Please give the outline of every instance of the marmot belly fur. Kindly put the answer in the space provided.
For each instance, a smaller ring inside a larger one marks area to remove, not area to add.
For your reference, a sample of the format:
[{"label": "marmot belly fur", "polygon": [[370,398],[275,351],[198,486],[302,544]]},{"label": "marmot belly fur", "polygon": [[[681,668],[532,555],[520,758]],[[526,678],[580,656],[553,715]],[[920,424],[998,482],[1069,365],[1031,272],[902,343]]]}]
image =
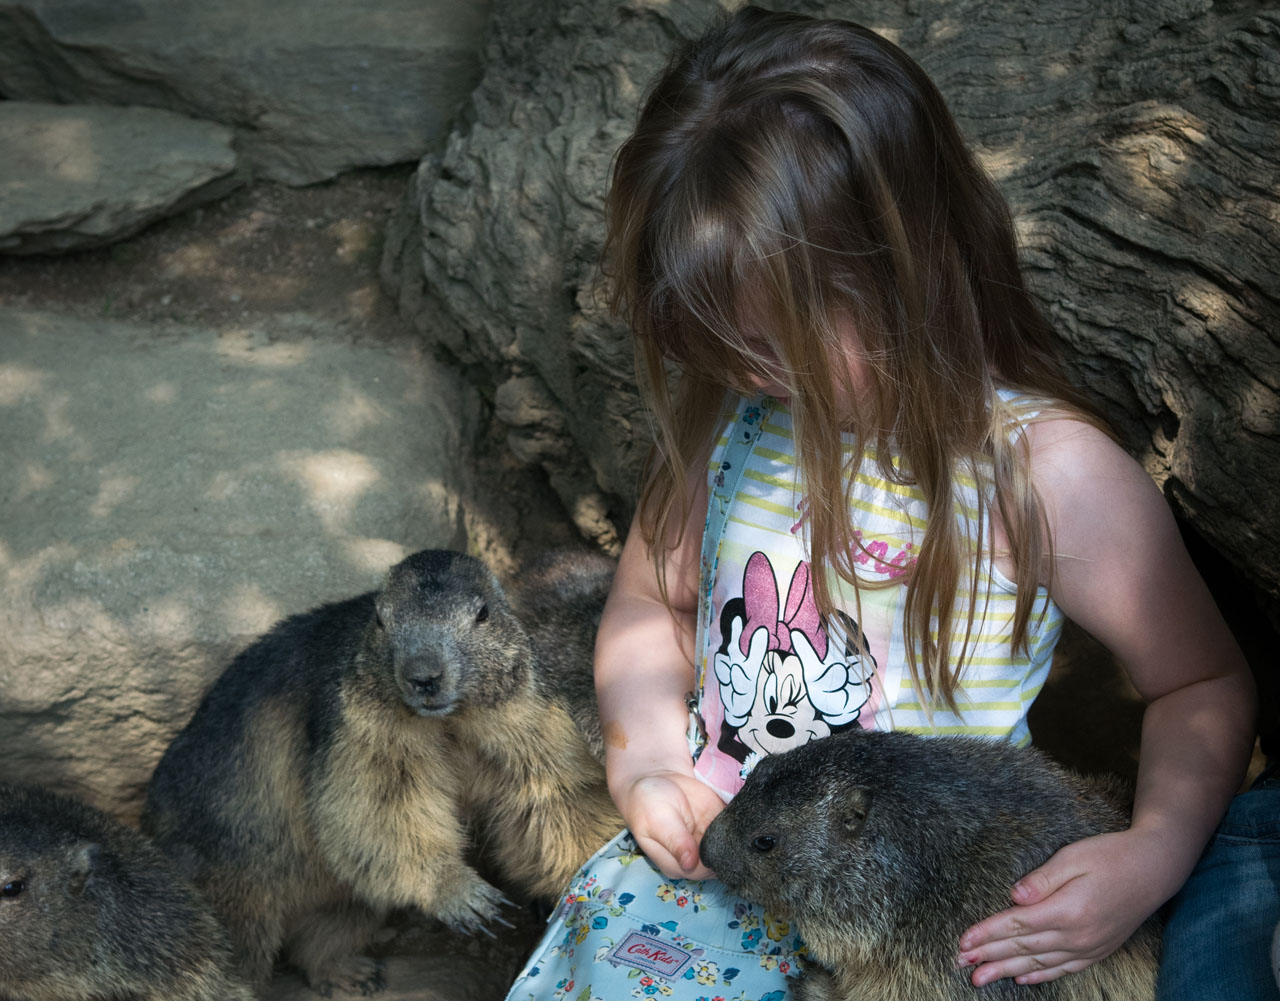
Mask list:
[{"label": "marmot belly fur", "polygon": [[229,939],[202,898],[164,855],[137,832],[81,802],[38,787],[0,784],[0,997],[24,1001],[97,1001],[104,998],[128,998],[132,1001],[253,1001],[249,988],[234,975]]},{"label": "marmot belly fur", "polygon": [[548,904],[555,901],[584,862],[625,826],[608,793],[603,766],[603,743],[593,683],[592,661],[595,635],[615,564],[599,554],[561,551],[544,558],[512,584],[511,595],[518,616],[526,626],[533,669],[503,698],[456,713],[450,724],[469,765],[472,780],[465,791],[468,805],[475,813],[479,839],[504,876],[520,890]]},{"label": "marmot belly fur", "polygon": [[1012,884],[1070,842],[1128,825],[1115,788],[1057,767],[1037,752],[990,740],[854,730],[763,759],[728,807],[710,825],[702,842],[702,857],[730,889],[794,921],[819,967],[805,974],[797,994],[804,1001],[850,1001],[873,997],[880,1001],[970,1001],[979,996],[999,1001],[1035,998],[1058,1001],[1152,1001],[1161,940],[1158,919],[1149,918],[1117,952],[1083,971],[1033,986],[1003,979],[975,991],[969,980],[971,971],[954,967],[960,936],[971,925],[1009,907]]},{"label": "marmot belly fur", "polygon": [[[143,816],[143,828],[193,876],[231,932],[238,962],[248,980],[263,983],[280,952],[302,969],[313,988],[370,992],[382,986],[379,964],[360,954],[391,909],[413,905],[457,928],[473,928],[496,916],[503,895],[469,865],[465,812],[512,800],[527,813],[520,846],[496,834],[498,864],[524,885],[541,885],[539,865],[558,872],[568,863],[519,857],[518,848],[541,841],[560,843],[562,823],[556,807],[546,817],[536,808],[567,786],[581,811],[583,789],[604,788],[603,772],[564,707],[543,697],[529,634],[485,564],[462,553],[424,550],[391,568],[383,589],[284,620],[234,659],[164,755],[152,779]],[[529,794],[538,779],[552,791],[548,798]],[[590,656],[580,668],[590,677]]]}]

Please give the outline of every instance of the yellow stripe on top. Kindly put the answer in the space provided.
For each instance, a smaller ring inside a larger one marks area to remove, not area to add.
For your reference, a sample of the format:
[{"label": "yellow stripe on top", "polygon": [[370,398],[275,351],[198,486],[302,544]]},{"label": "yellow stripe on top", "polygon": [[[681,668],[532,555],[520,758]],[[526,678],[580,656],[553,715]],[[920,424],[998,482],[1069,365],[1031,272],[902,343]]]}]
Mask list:
[{"label": "yellow stripe on top", "polygon": [[[967,629],[969,575],[964,574],[956,606],[961,617],[953,625],[953,654],[965,653],[955,712],[920,696],[908,672],[903,617],[904,573],[921,544],[931,511],[914,483],[887,481],[873,456],[865,454],[850,480],[849,510],[858,543],[850,557],[860,579],[891,585],[861,590],[857,604],[847,586],[829,573],[828,582],[851,620],[861,610],[858,628],[871,653],[863,662],[874,691],[856,725],[929,734],[972,734],[1007,740],[1020,745],[1030,742],[1025,713],[1045,682],[1063,615],[1042,588],[1035,598],[1026,649],[1013,651],[1011,637],[1016,594],[991,564],[989,553],[979,554],[977,620]],[[731,600],[743,601],[744,569],[752,554],[765,553],[774,574],[779,618],[785,615],[797,563],[804,560],[804,492],[798,485],[791,414],[781,405],[768,416],[745,467],[727,519],[713,596],[714,615],[733,619]],[[981,504],[972,469],[957,471],[952,516],[968,539],[991,539],[990,525],[978,521],[980,511],[990,511],[992,504]],[[718,620],[707,629],[707,665],[730,642]],[[720,437],[708,468],[714,477],[728,441],[728,433]],[[726,690],[726,697],[750,699],[752,693]],[[703,754],[716,754],[714,737]],[[1015,396],[1002,392],[1004,403],[1012,405]],[[708,684],[715,684],[714,671],[708,671]],[[740,647],[732,656],[744,657]]]}]

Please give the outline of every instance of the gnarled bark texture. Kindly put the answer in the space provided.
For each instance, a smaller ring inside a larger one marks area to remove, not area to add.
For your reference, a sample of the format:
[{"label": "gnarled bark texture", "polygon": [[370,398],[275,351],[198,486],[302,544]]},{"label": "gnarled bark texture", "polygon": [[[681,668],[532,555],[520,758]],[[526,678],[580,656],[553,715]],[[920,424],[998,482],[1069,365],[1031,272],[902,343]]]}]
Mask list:
[{"label": "gnarled bark texture", "polygon": [[[790,2],[778,6],[859,20],[898,42],[929,70],[1013,208],[1032,286],[1062,337],[1072,375],[1103,409],[1125,443],[1163,487],[1179,515],[1241,572],[1280,625],[1280,322],[1280,284],[1275,277],[1280,231],[1280,12],[1246,0],[1068,0],[1050,5],[1028,0],[876,0],[870,3]],[[495,400],[514,452],[543,467],[587,534],[610,544],[630,513],[648,433],[633,388],[630,347],[624,329],[607,315],[597,263],[603,234],[602,205],[610,156],[628,132],[644,87],[680,40],[695,35],[718,8],[709,0],[497,0],[488,46],[486,72],[444,153],[424,161],[388,245],[383,277],[442,349],[464,362]]]}]

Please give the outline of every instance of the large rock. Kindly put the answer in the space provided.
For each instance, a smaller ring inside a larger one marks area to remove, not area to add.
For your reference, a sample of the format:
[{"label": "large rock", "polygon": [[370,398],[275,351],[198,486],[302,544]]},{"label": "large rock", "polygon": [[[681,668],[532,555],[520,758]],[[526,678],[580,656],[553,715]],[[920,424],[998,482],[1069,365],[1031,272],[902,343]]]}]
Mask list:
[{"label": "large rock", "polygon": [[222,196],[242,182],[229,128],[154,109],[56,105],[0,101],[0,251],[19,253],[67,251],[97,246],[127,237],[153,221]]},{"label": "large rock", "polygon": [[14,99],[155,106],[233,126],[239,150],[259,175],[292,184],[315,183],[350,168],[415,160],[444,136],[452,115],[479,76],[478,52],[488,12],[488,0],[382,0],[378,3],[232,0],[215,4],[192,0],[12,0],[0,3],[0,95]]},{"label": "large rock", "polygon": [[[1062,335],[1072,373],[1163,487],[1180,516],[1244,574],[1280,625],[1280,347],[1280,290],[1274,264],[1280,241],[1280,196],[1274,183],[1280,146],[1280,14],[1253,0],[1222,6],[1199,0],[1036,3],[1031,0],[880,0],[872,3],[791,2],[780,6],[859,20],[900,43],[928,69],[1013,206],[1034,289]],[[638,414],[625,331],[606,314],[597,268],[602,232],[602,200],[610,155],[629,130],[642,91],[675,43],[696,33],[717,8],[710,0],[498,0],[483,79],[442,155],[424,159],[384,258],[384,279],[443,351],[469,363],[511,429],[512,450],[542,465],[589,532],[606,539],[629,514],[647,430]]]},{"label": "large rock", "polygon": [[702,0],[641,3],[504,1],[496,5],[486,51],[486,74],[471,98],[464,124],[450,136],[444,155],[424,159],[387,243],[383,275],[423,334],[447,354],[472,367],[495,399],[498,416],[511,428],[510,443],[517,456],[542,465],[584,534],[606,548],[615,547],[628,518],[647,443],[645,420],[633,389],[632,352],[624,330],[603,310],[598,274],[603,198],[609,159],[630,128],[639,94],[676,39],[696,32],[715,5]]},{"label": "large rock", "polygon": [[415,548],[467,546],[467,500],[476,490],[473,453],[480,401],[403,342],[354,341],[289,329],[283,318],[264,329],[158,329],[0,308],[0,419],[5,429],[0,481],[5,526],[0,536],[0,759],[6,779],[41,782],[83,797],[127,820],[136,817],[154,763],[230,655],[281,617],[376,586],[387,567]]}]

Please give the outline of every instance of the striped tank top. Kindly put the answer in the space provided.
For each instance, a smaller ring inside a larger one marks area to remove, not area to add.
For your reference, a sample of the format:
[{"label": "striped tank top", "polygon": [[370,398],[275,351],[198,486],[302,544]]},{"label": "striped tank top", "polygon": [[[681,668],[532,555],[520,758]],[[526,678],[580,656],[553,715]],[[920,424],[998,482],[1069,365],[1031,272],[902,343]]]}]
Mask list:
[{"label": "striped tank top", "polygon": [[[941,734],[982,735],[1023,745],[1031,742],[1025,715],[1046,679],[1063,617],[1043,587],[1036,592],[1026,650],[1011,649],[1016,586],[993,564],[989,550],[979,554],[976,615],[956,696],[958,712],[922,703],[908,668],[904,622],[905,577],[922,539],[929,511],[918,487],[884,480],[874,455],[865,453],[855,472],[850,511],[857,543],[853,559],[860,579],[891,586],[860,589],[860,603],[836,573],[826,570],[838,610],[829,620],[818,616],[810,576],[823,570],[809,565],[804,542],[805,495],[798,479],[790,411],[775,400],[742,400],[714,449],[708,469],[709,513],[703,545],[697,704],[689,739],[697,776],[728,800],[759,758],[850,727]],[[968,538],[977,539],[977,485],[972,477],[958,476],[954,512]],[[954,652],[959,653],[969,606],[968,590],[957,596]],[[1000,395],[1023,422],[1033,416],[1032,403],[1004,390]],[[990,540],[990,525],[982,525],[982,539]]]}]

